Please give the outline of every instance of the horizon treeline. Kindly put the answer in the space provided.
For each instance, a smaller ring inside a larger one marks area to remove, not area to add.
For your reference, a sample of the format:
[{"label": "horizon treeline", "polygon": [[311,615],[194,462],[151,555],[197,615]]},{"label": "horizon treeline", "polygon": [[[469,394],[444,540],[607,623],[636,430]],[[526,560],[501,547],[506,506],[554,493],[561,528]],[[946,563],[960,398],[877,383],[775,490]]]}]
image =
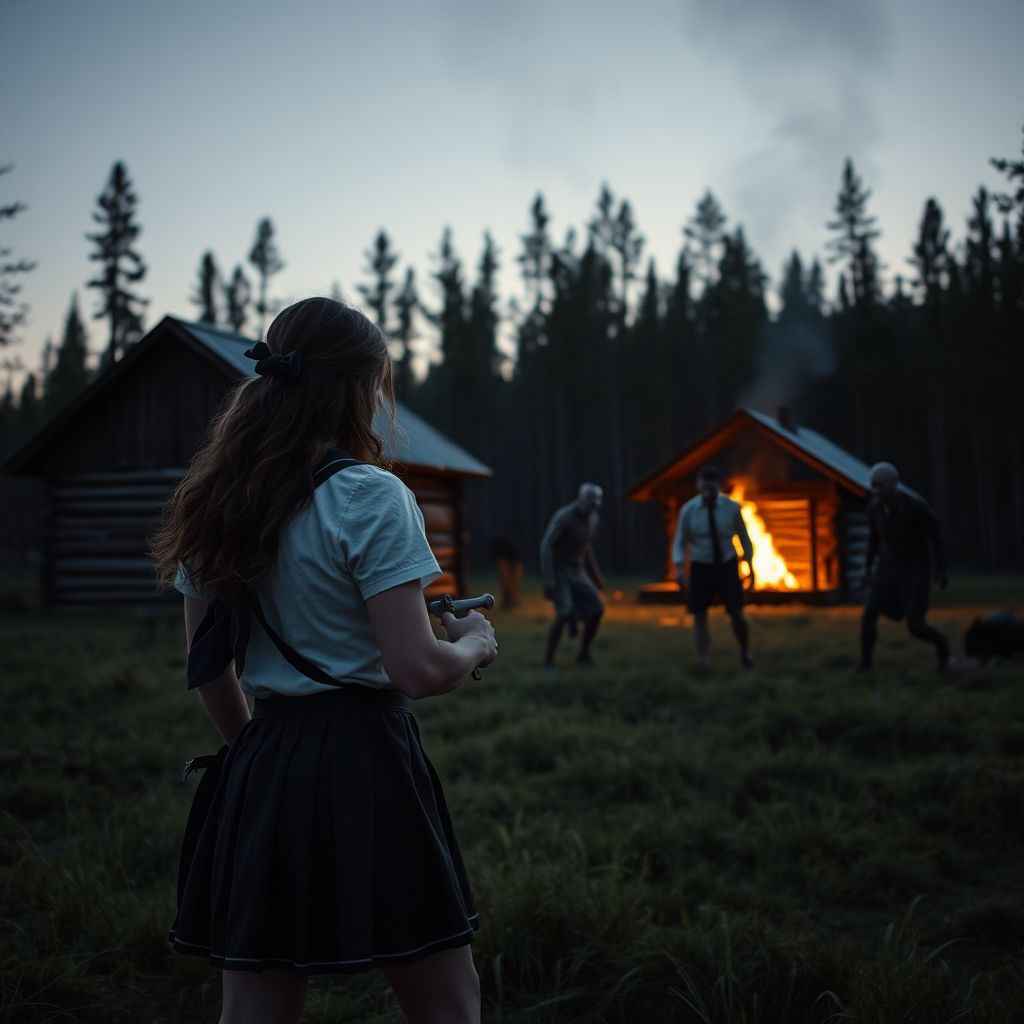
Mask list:
[{"label": "horizon treeline", "polygon": [[[491,484],[472,484],[469,514],[475,564],[485,564],[493,536],[508,537],[535,566],[539,539],[554,509],[572,500],[581,481],[596,481],[607,493],[598,551],[608,571],[657,573],[664,561],[664,536],[659,509],[621,499],[627,487],[744,404],[774,415],[781,406],[866,462],[886,460],[896,464],[907,484],[927,497],[943,520],[957,562],[992,569],[1024,568],[1024,197],[976,191],[964,234],[956,241],[935,198],[926,200],[904,274],[885,295],[874,243],[880,233],[869,207],[870,193],[848,159],[837,195],[827,257],[840,271],[833,294],[826,294],[822,264],[792,253],[783,270],[777,315],[770,317],[766,301],[767,276],[745,237],[708,191],[684,230],[684,244],[670,278],[660,278],[653,260],[643,260],[643,239],[628,202],[603,189],[584,235],[552,240],[542,196],[535,198],[517,260],[528,299],[516,320],[517,356],[513,364],[498,345],[499,308],[494,286],[498,255],[488,235],[472,281],[445,232],[434,277],[441,294],[440,310],[429,314],[440,334],[442,359],[420,384],[401,373],[403,401],[496,470]],[[992,161],[1012,179],[1024,179],[1023,162]]]},{"label": "horizon treeline", "polygon": [[[660,509],[622,500],[627,487],[743,404],[774,414],[784,404],[801,420],[868,463],[885,459],[897,465],[905,482],[928,498],[944,521],[956,561],[987,568],[1024,568],[1024,187],[1004,196],[977,189],[962,237],[955,238],[936,199],[926,199],[903,274],[885,292],[875,245],[880,231],[870,210],[870,192],[848,159],[842,171],[825,259],[838,270],[835,287],[827,290],[823,265],[793,252],[783,267],[774,316],[766,303],[769,278],[739,225],[734,225],[709,190],[683,229],[681,251],[667,279],[644,253],[644,240],[630,203],[603,187],[585,229],[555,240],[542,195],[533,200],[518,252],[504,258],[488,234],[476,264],[467,266],[445,228],[432,271],[433,302],[420,297],[413,267],[396,274],[399,257],[383,229],[366,252],[366,282],[356,286],[364,306],[391,339],[401,400],[495,470],[493,482],[469,484],[473,564],[486,565],[494,537],[508,539],[533,566],[539,539],[554,509],[573,499],[580,482],[596,481],[607,493],[598,553],[608,571],[658,573],[665,555]],[[85,332],[73,300],[62,344],[45,352],[43,371],[0,399],[0,449],[8,453],[87,382]],[[205,321],[241,329],[251,302],[260,322],[277,308],[266,283],[283,265],[266,218],[248,258],[261,277],[255,302],[239,265],[229,282],[222,282],[211,251],[203,254],[192,299]],[[494,281],[502,258],[513,260],[522,277],[522,298],[504,309]],[[421,381],[413,373],[414,355],[424,356],[421,317],[437,332],[438,346]],[[1024,161],[993,160],[1013,183],[1024,180]],[[112,318],[109,359],[123,350]],[[498,339],[514,331],[514,356]]]}]

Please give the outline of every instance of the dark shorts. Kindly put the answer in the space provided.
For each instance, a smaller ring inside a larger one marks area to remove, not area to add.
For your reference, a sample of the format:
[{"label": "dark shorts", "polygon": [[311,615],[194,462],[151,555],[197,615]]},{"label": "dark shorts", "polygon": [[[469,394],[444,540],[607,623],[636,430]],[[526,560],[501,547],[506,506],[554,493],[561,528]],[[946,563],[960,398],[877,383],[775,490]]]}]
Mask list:
[{"label": "dark shorts", "polygon": [[555,572],[556,582],[556,590],[554,602],[557,615],[568,616],[574,614],[577,619],[586,622],[603,613],[604,607],[596,588],[584,569],[573,566],[556,566]]},{"label": "dark shorts", "polygon": [[729,615],[741,614],[743,607],[743,592],[736,558],[718,565],[696,562],[692,563],[687,598],[687,608],[693,614],[705,613],[717,593]]},{"label": "dark shorts", "polygon": [[924,619],[929,606],[931,581],[930,576],[930,566],[929,561],[889,566],[880,561],[875,570],[865,605],[865,614],[883,615],[896,621],[905,619],[912,622]]}]

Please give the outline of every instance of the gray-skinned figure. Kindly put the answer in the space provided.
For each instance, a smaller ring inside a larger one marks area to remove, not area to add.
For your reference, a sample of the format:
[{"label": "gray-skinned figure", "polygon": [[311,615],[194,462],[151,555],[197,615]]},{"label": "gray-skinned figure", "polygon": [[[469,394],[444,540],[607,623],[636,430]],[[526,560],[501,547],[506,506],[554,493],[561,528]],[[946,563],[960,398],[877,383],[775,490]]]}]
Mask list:
[{"label": "gray-skinned figure", "polygon": [[548,628],[543,668],[548,671],[555,671],[554,654],[565,626],[577,618],[584,624],[576,661],[582,664],[595,664],[590,648],[604,611],[603,603],[597,591],[604,588],[604,580],[596,561],[593,548],[600,521],[599,513],[603,496],[601,487],[592,483],[583,483],[575,501],[559,509],[553,516],[541,541],[540,550],[541,571],[545,597],[555,603],[555,617]]}]

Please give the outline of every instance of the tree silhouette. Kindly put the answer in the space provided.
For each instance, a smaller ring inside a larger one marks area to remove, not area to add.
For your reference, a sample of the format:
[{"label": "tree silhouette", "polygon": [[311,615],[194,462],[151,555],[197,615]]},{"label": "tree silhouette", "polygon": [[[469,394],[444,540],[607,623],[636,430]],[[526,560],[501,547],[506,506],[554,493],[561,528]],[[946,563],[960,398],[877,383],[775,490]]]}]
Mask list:
[{"label": "tree silhouette", "polygon": [[428,381],[432,386],[432,397],[435,413],[445,431],[454,434],[456,426],[457,379],[466,354],[467,330],[467,314],[465,289],[461,262],[453,246],[451,228],[444,228],[437,256],[438,267],[433,276],[441,291],[442,305],[438,312],[429,314],[429,318],[439,328],[442,361],[429,375]]},{"label": "tree silhouette", "polygon": [[102,295],[102,306],[94,315],[95,319],[108,318],[110,326],[110,335],[103,363],[114,362],[142,333],[142,311],[149,302],[129,290],[129,286],[144,279],[147,269],[140,255],[133,247],[142,228],[135,221],[137,199],[124,164],[119,161],[114,164],[106,187],[97,200],[100,210],[93,214],[93,220],[105,230],[85,237],[97,246],[89,258],[100,263],[102,268],[100,276],[87,283],[89,287],[96,288]]},{"label": "tree silhouette", "polygon": [[264,218],[258,223],[256,237],[253,247],[249,255],[249,261],[256,268],[259,275],[259,297],[255,307],[259,317],[259,334],[262,338],[267,313],[272,311],[267,299],[268,283],[270,278],[286,266],[281,258],[274,239],[274,229],[270,218]]},{"label": "tree silhouette", "polygon": [[394,301],[397,322],[393,337],[402,344],[401,352],[396,361],[396,387],[400,396],[406,396],[415,385],[412,363],[413,354],[412,341],[416,338],[415,327],[415,314],[419,304],[413,268],[409,267],[406,271],[404,282]]},{"label": "tree silhouette", "polygon": [[87,366],[88,353],[86,332],[78,311],[77,293],[72,298],[67,315],[61,344],[57,351],[54,365],[45,382],[45,398],[49,414],[58,411],[81,392],[88,383],[89,377]]},{"label": "tree silhouette", "polygon": [[522,236],[523,252],[516,260],[520,263],[522,277],[527,287],[528,301],[532,301],[533,310],[539,310],[543,301],[543,285],[550,269],[551,253],[551,245],[547,230],[547,226],[550,218],[545,210],[543,196],[538,192],[530,209],[531,225],[531,232]]},{"label": "tree silhouette", "polygon": [[618,298],[618,318],[620,326],[624,326],[629,304],[629,287],[636,275],[636,270],[645,240],[637,231],[632,209],[628,200],[622,200],[617,214],[613,214],[614,198],[606,184],[602,189],[598,201],[598,212],[589,225],[593,237],[607,259],[613,251],[617,255],[620,286]]},{"label": "tree silhouette", "polygon": [[990,162],[996,169],[1005,174],[1012,186],[1014,181],[1018,181],[1019,185],[1014,193],[1000,193],[994,197],[1001,212],[1005,214],[1011,213],[1015,208],[1024,211],[1024,142],[1022,142],[1022,160],[1015,161],[1004,158],[991,158]]},{"label": "tree silhouette", "polygon": [[190,301],[200,309],[199,321],[216,325],[218,321],[218,294],[220,290],[220,280],[219,273],[212,251],[207,251],[201,259],[197,281]]},{"label": "tree silhouette", "polygon": [[391,272],[398,260],[399,255],[392,251],[390,241],[386,233],[381,229],[376,237],[372,249],[364,254],[367,262],[367,271],[373,278],[372,285],[357,285],[357,289],[373,312],[376,324],[383,332],[388,333],[389,294],[394,290],[394,283],[390,276]]},{"label": "tree silhouette", "polygon": [[835,210],[837,217],[826,226],[837,235],[827,243],[832,253],[829,262],[847,261],[849,283],[852,287],[851,303],[856,306],[870,304],[877,299],[877,262],[870,244],[882,234],[875,226],[875,217],[867,215],[867,203],[872,191],[864,188],[861,177],[856,174],[852,160],[848,158],[845,163]]},{"label": "tree silhouette", "polygon": [[922,361],[927,382],[928,452],[930,495],[934,506],[941,518],[947,514],[947,450],[945,436],[945,382],[947,365],[944,324],[944,308],[951,258],[948,250],[949,232],[943,222],[943,213],[936,200],[930,197],[925,204],[917,240],[909,261],[917,273],[915,283],[921,293],[923,350]]},{"label": "tree silhouette", "polygon": [[851,376],[855,449],[859,456],[873,462],[880,457],[881,419],[884,414],[880,389],[879,362],[883,345],[877,306],[880,297],[877,260],[872,243],[881,233],[875,226],[875,218],[867,213],[867,202],[871,194],[857,174],[851,159],[845,161],[835,209],[836,219],[826,224],[835,235],[827,244],[830,262],[846,261],[845,271],[840,278],[840,310],[848,314],[841,318],[840,331],[842,353],[841,363]]},{"label": "tree silhouette", "polygon": [[[13,250],[9,247],[0,247],[0,346],[10,344],[14,339],[15,332],[25,321],[28,311],[28,305],[18,299],[22,286],[16,281],[20,275],[27,273],[35,268],[35,263],[22,259],[14,260],[10,259]],[[0,221],[12,219],[27,208],[26,204],[16,201],[0,207]],[[0,166],[0,177],[13,170],[13,165]]]},{"label": "tree silhouette", "polygon": [[708,189],[697,205],[694,215],[683,228],[684,238],[696,245],[695,264],[698,278],[707,286],[712,281],[717,261],[717,257],[724,235],[724,226],[727,219],[716,197]]},{"label": "tree silhouette", "polygon": [[248,316],[248,309],[251,299],[251,287],[240,265],[236,265],[230,280],[224,287],[224,294],[226,310],[226,320],[234,332],[241,333]]}]

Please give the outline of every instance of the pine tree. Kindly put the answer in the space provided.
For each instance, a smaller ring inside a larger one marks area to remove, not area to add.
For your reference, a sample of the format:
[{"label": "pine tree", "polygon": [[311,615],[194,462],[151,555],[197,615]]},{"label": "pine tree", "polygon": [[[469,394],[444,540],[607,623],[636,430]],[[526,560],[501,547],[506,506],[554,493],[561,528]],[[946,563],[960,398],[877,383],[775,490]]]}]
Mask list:
[{"label": "pine tree", "polygon": [[1012,565],[1024,565],[1024,346],[1020,343],[1024,335],[1024,205],[1021,205],[1013,228],[1008,216],[1004,221],[1002,234],[997,244],[998,258],[997,273],[1000,304],[996,324],[999,358],[1004,367],[1001,376],[1003,430],[1006,463],[1004,515],[1009,516],[1002,531],[1005,536],[1004,558]]},{"label": "pine tree", "polygon": [[89,257],[102,265],[101,275],[88,283],[88,287],[96,288],[102,295],[102,307],[93,315],[97,319],[108,318],[110,325],[110,337],[104,357],[105,365],[115,361],[142,333],[142,312],[148,301],[131,292],[128,287],[144,279],[148,269],[133,246],[142,229],[135,221],[137,199],[124,164],[118,160],[113,166],[106,188],[96,201],[101,209],[93,214],[93,220],[105,230],[85,237],[96,244],[96,251]]},{"label": "pine tree", "polygon": [[677,260],[675,281],[668,287],[664,329],[664,340],[671,391],[672,417],[671,449],[672,453],[700,432],[702,416],[698,401],[697,386],[699,372],[694,304],[691,292],[693,275],[690,252],[685,244]]},{"label": "pine tree", "polygon": [[240,333],[245,325],[248,315],[248,309],[251,299],[251,287],[240,265],[236,265],[230,281],[224,286],[224,293],[227,323],[235,333]]},{"label": "pine tree", "polygon": [[467,306],[461,262],[454,248],[450,229],[445,227],[437,256],[438,268],[433,275],[441,290],[442,306],[438,312],[430,314],[430,318],[440,331],[440,346],[441,364],[430,371],[427,383],[432,418],[444,431],[454,435],[456,428],[456,407],[461,398],[456,389],[456,382],[466,355],[467,329]]},{"label": "pine tree", "polygon": [[16,446],[18,439],[18,411],[11,380],[9,373],[3,395],[0,399],[0,456],[5,458]]},{"label": "pine tree", "polygon": [[816,260],[807,272],[798,253],[794,250],[784,266],[779,294],[782,307],[776,320],[764,329],[759,353],[756,384],[744,401],[773,414],[780,406],[794,404],[812,383],[829,375],[834,368],[835,356],[822,311],[822,275],[820,263]]},{"label": "pine tree", "polygon": [[[0,246],[0,346],[10,344],[14,339],[16,330],[25,323],[28,312],[28,306],[18,298],[22,286],[17,281],[20,275],[27,273],[34,269],[37,264],[23,259],[11,260],[12,251],[11,247]],[[12,219],[27,209],[27,205],[18,201],[0,206],[0,222]],[[13,170],[13,165],[0,166],[0,177]]]},{"label": "pine tree", "polygon": [[48,414],[52,415],[64,407],[84,389],[89,381],[87,336],[78,311],[77,293],[72,298],[66,319],[63,336],[52,371],[47,375],[45,385],[45,397]]},{"label": "pine tree", "polygon": [[847,260],[852,303],[857,307],[871,305],[878,298],[877,263],[871,244],[881,233],[875,226],[876,218],[867,214],[867,203],[872,191],[864,188],[861,177],[856,174],[852,160],[848,158],[844,166],[841,188],[837,198],[836,209],[837,219],[826,224],[828,228],[838,234],[827,244],[833,253],[832,262]]},{"label": "pine tree", "polygon": [[858,454],[872,461],[880,458],[884,416],[879,377],[882,342],[877,307],[879,299],[878,263],[872,244],[881,233],[875,226],[875,218],[867,213],[867,203],[871,194],[855,171],[852,160],[848,158],[845,163],[835,210],[837,217],[826,225],[836,235],[828,244],[831,262],[846,261],[846,270],[842,280],[849,293],[842,295],[841,304],[852,311],[841,327],[847,371],[851,379],[855,448]]},{"label": "pine tree", "polygon": [[992,406],[991,394],[1000,379],[1001,370],[995,328],[998,303],[995,230],[991,215],[991,196],[982,185],[974,196],[968,225],[963,268],[964,310],[967,315],[969,336],[961,341],[970,347],[963,360],[961,379],[968,387],[970,396],[970,414],[969,427],[971,471],[974,479],[974,526],[979,543],[977,552],[987,565],[997,565],[995,513],[995,455],[1000,443],[995,425],[996,413]]},{"label": "pine tree", "polygon": [[655,261],[650,258],[644,288],[635,320],[628,332],[627,342],[621,354],[620,369],[624,385],[624,402],[627,460],[630,478],[672,454],[672,423],[673,369],[666,344],[665,322],[662,316],[662,287],[657,275]]},{"label": "pine tree", "polygon": [[710,422],[715,422],[732,410],[741,394],[752,381],[758,361],[760,333],[768,318],[763,295],[766,276],[747,245],[742,227],[738,227],[734,233],[723,236],[722,255],[712,282],[705,289],[698,304],[698,314],[705,326],[710,376],[706,384]]},{"label": "pine tree", "polygon": [[199,321],[215,325],[218,321],[218,294],[221,289],[219,272],[212,251],[207,251],[201,258],[197,281],[190,301],[200,309]]},{"label": "pine tree", "polygon": [[637,231],[631,206],[627,200],[622,200],[617,214],[613,213],[614,197],[606,185],[602,189],[598,201],[598,212],[589,225],[592,235],[603,255],[608,259],[613,252],[617,255],[620,289],[618,297],[618,317],[620,324],[624,326],[628,315],[629,287],[634,278],[645,240]]},{"label": "pine tree", "polygon": [[629,306],[629,290],[644,242],[643,236],[637,233],[631,207],[627,200],[622,200],[617,214],[613,213],[614,197],[605,184],[598,198],[596,214],[590,223],[591,248],[598,259],[605,264],[610,276],[613,267],[611,253],[617,256],[619,287],[617,296],[613,286],[610,296],[615,304],[610,329],[602,338],[596,352],[603,372],[607,415],[607,437],[610,487],[616,498],[608,507],[609,528],[615,561],[620,564],[626,556],[626,538],[622,524],[621,496],[625,488],[625,478],[631,469],[626,460],[627,451],[623,443],[624,412],[619,376],[615,370],[620,357],[617,349],[624,345]]},{"label": "pine tree", "polygon": [[1012,187],[1014,180],[1019,182],[1015,192],[998,194],[994,197],[1000,211],[1005,214],[1009,214],[1015,209],[1020,209],[1024,214],[1024,142],[1022,142],[1022,159],[1017,161],[1003,158],[993,158],[989,161],[995,168],[1006,175]]},{"label": "pine tree", "polygon": [[259,298],[256,304],[256,311],[259,315],[259,336],[263,335],[267,314],[273,311],[267,295],[269,279],[284,268],[285,264],[281,258],[274,237],[274,229],[270,218],[264,218],[257,226],[256,238],[249,256],[250,263],[256,268],[259,275]]},{"label": "pine tree", "polygon": [[[499,373],[503,356],[496,345],[499,320],[495,277],[498,269],[498,251],[490,234],[485,232],[484,246],[478,266],[478,275],[469,297],[467,321],[465,327],[465,346],[452,380],[455,392],[454,420],[460,442],[485,463],[491,463],[496,435],[493,415],[500,406],[499,391],[504,385]],[[473,484],[470,505],[470,538],[477,537],[477,547],[482,555],[494,533],[492,492],[489,485]]]},{"label": "pine tree", "polygon": [[404,282],[394,301],[396,316],[396,328],[393,336],[402,346],[400,355],[396,361],[396,389],[400,398],[408,395],[416,385],[412,365],[414,353],[411,342],[416,338],[415,325],[415,314],[419,304],[415,281],[414,269],[410,266],[406,271]]},{"label": "pine tree", "polygon": [[685,238],[696,245],[695,264],[698,278],[702,281],[705,287],[713,281],[719,253],[724,236],[724,228],[727,219],[718,200],[709,189],[698,203],[694,215],[683,229]]},{"label": "pine tree", "polygon": [[520,263],[522,276],[526,285],[533,312],[540,311],[544,298],[543,286],[550,269],[551,255],[551,245],[547,230],[547,226],[550,219],[545,209],[543,196],[538,192],[530,209],[531,223],[531,231],[521,237],[524,252],[516,259]]},{"label": "pine tree", "polygon": [[943,222],[942,210],[934,198],[929,198],[925,206],[913,255],[909,260],[917,272],[916,284],[921,294],[924,348],[922,362],[926,377],[928,393],[926,398],[928,423],[927,437],[930,499],[941,519],[946,517],[948,509],[946,465],[947,457],[945,434],[946,418],[944,397],[947,359],[944,324],[945,302],[950,260],[948,248],[949,232]]},{"label": "pine tree", "polygon": [[[551,292],[558,292],[552,280],[557,262],[548,232],[549,218],[542,195],[538,193],[530,207],[528,233],[520,236],[522,250],[517,258],[525,290],[527,307],[517,326],[517,355],[507,404],[508,414],[521,425],[514,439],[500,431],[512,472],[495,478],[495,487],[502,488],[512,515],[506,512],[504,528],[509,531],[512,521],[518,521],[518,531],[530,553],[534,550],[551,513],[550,466],[558,460],[564,466],[564,434],[551,425],[557,414],[547,399],[552,351],[547,333],[550,325]],[[518,494],[506,488],[506,479],[513,475],[519,482]]]},{"label": "pine tree", "polygon": [[496,307],[498,299],[495,281],[498,268],[498,251],[489,232],[485,232],[483,249],[478,267],[478,277],[470,296],[467,336],[472,352],[473,375],[480,389],[481,413],[486,412],[488,387],[499,377],[504,357],[497,347],[497,330],[500,318]]},{"label": "pine tree", "polygon": [[375,238],[373,249],[364,253],[367,263],[367,271],[373,278],[373,285],[357,285],[357,289],[373,312],[376,324],[383,332],[388,333],[390,294],[394,288],[394,283],[390,276],[391,272],[398,260],[399,255],[392,251],[390,240],[382,229]]},{"label": "pine tree", "polygon": [[19,413],[19,433],[21,437],[27,437],[33,433],[37,426],[41,417],[42,404],[40,399],[38,381],[36,375],[30,372],[26,376],[19,397],[18,407]]}]

